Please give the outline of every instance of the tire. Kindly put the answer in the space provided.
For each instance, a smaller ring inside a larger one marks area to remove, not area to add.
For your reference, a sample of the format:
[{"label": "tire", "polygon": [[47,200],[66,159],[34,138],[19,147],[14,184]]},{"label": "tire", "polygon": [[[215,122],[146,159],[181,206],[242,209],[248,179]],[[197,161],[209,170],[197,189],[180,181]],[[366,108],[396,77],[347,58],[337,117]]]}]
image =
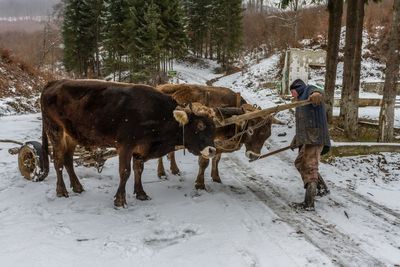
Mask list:
[{"label": "tire", "polygon": [[35,141],[29,141],[24,144],[20,149],[18,155],[18,164],[20,172],[24,178],[35,182],[39,181],[43,181],[47,176],[49,171],[49,168],[45,166],[42,146],[39,142]]}]

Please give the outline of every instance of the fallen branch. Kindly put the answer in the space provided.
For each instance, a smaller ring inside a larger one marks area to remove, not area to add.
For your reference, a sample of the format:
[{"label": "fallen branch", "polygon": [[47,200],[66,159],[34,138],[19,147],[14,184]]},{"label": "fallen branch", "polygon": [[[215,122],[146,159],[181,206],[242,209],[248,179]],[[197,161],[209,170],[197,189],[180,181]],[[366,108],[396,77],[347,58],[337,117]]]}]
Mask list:
[{"label": "fallen branch", "polygon": [[23,143],[18,141],[7,139],[0,139],[0,142],[7,143],[12,143],[20,145],[23,145]]}]

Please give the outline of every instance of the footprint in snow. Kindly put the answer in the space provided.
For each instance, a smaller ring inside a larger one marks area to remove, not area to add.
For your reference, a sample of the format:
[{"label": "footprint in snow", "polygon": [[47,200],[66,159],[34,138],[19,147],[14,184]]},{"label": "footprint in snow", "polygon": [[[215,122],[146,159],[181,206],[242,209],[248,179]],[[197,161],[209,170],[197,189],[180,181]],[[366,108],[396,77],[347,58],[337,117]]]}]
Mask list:
[{"label": "footprint in snow", "polygon": [[231,191],[235,193],[240,195],[245,194],[246,194],[246,191],[242,188],[241,188],[234,186],[230,185],[229,187]]},{"label": "footprint in snow", "polygon": [[152,234],[148,237],[144,238],[144,243],[145,245],[157,248],[164,248],[169,246],[174,245],[189,239],[189,238],[198,234],[198,230],[193,227],[188,226],[180,229],[158,229],[154,230]]},{"label": "footprint in snow", "polygon": [[259,266],[256,259],[254,255],[247,251],[243,249],[238,251],[240,254],[243,260],[246,264],[247,266],[251,267],[255,267]]},{"label": "footprint in snow", "polygon": [[71,229],[69,227],[62,225],[62,223],[57,224],[59,225],[54,226],[51,232],[54,236],[58,236],[71,235],[73,233]]}]

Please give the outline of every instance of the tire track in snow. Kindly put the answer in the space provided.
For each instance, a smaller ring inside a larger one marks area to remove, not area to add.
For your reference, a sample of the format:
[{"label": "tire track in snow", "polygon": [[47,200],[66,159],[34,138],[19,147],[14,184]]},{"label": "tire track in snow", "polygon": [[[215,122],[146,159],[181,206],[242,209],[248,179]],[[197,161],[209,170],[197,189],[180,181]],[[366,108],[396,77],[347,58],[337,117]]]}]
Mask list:
[{"label": "tire track in snow", "polygon": [[325,220],[314,212],[299,212],[288,206],[289,200],[284,199],[275,185],[265,179],[248,167],[243,167],[239,159],[232,155],[223,162],[229,168],[236,171],[237,176],[233,178],[249,189],[253,194],[280,217],[283,221],[291,226],[295,229],[300,229],[303,234],[305,239],[331,258],[336,263],[340,265],[373,266],[385,266],[385,264],[362,249],[359,246],[351,237],[337,230],[334,225]]}]

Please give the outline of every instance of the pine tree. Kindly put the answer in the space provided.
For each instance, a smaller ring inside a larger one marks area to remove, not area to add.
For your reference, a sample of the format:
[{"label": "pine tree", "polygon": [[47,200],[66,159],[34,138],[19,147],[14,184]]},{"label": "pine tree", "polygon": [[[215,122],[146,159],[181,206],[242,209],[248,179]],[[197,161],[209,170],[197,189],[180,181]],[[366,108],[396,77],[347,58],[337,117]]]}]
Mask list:
[{"label": "pine tree", "polygon": [[242,45],[242,1],[240,0],[225,0],[226,8],[226,31],[227,39],[224,45],[225,49],[223,65],[227,68],[231,67],[233,61],[238,55]]},{"label": "pine tree", "polygon": [[211,47],[215,48],[217,56],[217,60],[221,63],[224,69],[228,69],[233,62],[234,58],[236,58],[241,48],[242,40],[242,2],[239,0],[213,0],[212,4],[210,25]]},{"label": "pine tree", "polygon": [[80,39],[85,45],[85,53],[87,58],[88,64],[88,68],[91,74],[90,77],[101,77],[100,51],[99,50],[101,45],[102,33],[104,25],[103,21],[104,17],[104,4],[103,0],[83,0],[83,9],[80,18],[82,31]]},{"label": "pine tree", "polygon": [[203,51],[206,39],[209,32],[210,11],[212,0],[184,0],[184,6],[188,20],[188,32],[190,40],[189,44],[191,49],[195,55],[199,57],[203,56]]},{"label": "pine tree", "polygon": [[139,49],[137,40],[138,22],[138,14],[137,9],[135,5],[137,1],[135,0],[129,0],[125,12],[125,19],[123,23],[123,36],[125,36],[125,41],[124,47],[126,54],[128,58],[129,78],[129,82],[137,82],[138,80],[136,76],[136,73],[139,68],[139,54],[140,56]]},{"label": "pine tree", "polygon": [[152,0],[145,4],[145,10],[143,15],[143,19],[138,20],[140,21],[138,30],[137,41],[140,49],[141,55],[141,59],[140,66],[142,70],[141,74],[144,80],[145,79],[152,84],[156,83],[157,78],[159,75],[160,66],[159,65],[161,57],[161,48],[165,34],[165,29],[163,28],[159,6]]},{"label": "pine tree", "polygon": [[74,71],[80,74],[82,73],[82,67],[80,63],[79,54],[80,54],[79,47],[77,40],[78,30],[79,12],[78,14],[79,6],[79,0],[70,0],[65,3],[64,24],[63,22],[62,32],[64,43],[64,64],[67,71]]},{"label": "pine tree", "polygon": [[85,0],[83,1],[73,0],[66,1],[63,27],[64,51],[64,61],[67,70],[73,72],[79,76],[77,77],[88,77],[89,68],[92,73],[96,73],[99,74],[100,69],[98,51],[100,40],[100,35],[101,29],[99,17],[101,17],[102,5],[102,1],[98,0]]},{"label": "pine tree", "polygon": [[[126,48],[128,47],[127,43],[129,39],[126,35],[129,31],[125,28],[127,21],[128,10],[129,4],[128,0],[106,0],[106,22],[104,34],[104,40],[103,44],[106,52],[105,55],[105,62],[107,71],[115,74],[116,72],[118,75],[118,80],[122,80],[122,72],[126,67],[126,59],[124,62],[124,58],[127,54]],[[114,79],[116,78],[114,74]]]},{"label": "pine tree", "polygon": [[161,47],[162,49],[162,69],[164,73],[168,69],[168,65],[172,66],[172,59],[181,57],[185,55],[187,50],[187,44],[188,40],[187,35],[185,31],[185,23],[182,4],[180,0],[164,0],[159,2],[160,12],[161,16],[161,20],[165,33],[164,39]]}]

